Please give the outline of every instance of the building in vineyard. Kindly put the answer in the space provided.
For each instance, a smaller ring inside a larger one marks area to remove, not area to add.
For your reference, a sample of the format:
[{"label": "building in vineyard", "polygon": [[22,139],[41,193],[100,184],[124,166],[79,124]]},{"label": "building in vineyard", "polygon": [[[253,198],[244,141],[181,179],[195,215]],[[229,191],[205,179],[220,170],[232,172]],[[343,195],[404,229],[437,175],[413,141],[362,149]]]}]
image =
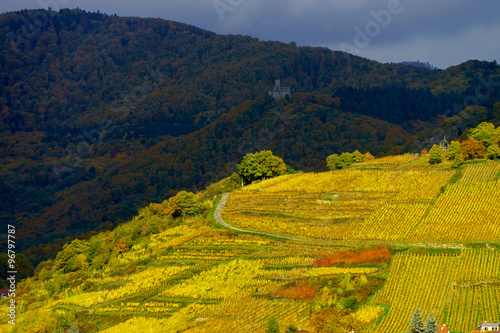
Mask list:
[{"label": "building in vineyard", "polygon": [[500,323],[490,323],[484,322],[475,329],[476,330],[471,331],[471,333],[475,333],[494,332],[500,332]]},{"label": "building in vineyard", "polygon": [[448,139],[447,141],[445,136],[444,138],[440,143],[440,148],[445,151],[447,151],[449,148],[449,144]]}]

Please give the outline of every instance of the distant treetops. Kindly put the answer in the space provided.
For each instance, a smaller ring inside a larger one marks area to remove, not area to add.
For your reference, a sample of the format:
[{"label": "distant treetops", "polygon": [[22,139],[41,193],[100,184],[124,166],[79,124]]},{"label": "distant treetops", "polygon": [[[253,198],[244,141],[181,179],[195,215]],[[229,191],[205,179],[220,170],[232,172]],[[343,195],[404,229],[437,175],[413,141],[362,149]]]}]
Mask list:
[{"label": "distant treetops", "polygon": [[[496,160],[500,158],[500,126],[496,128],[493,123],[483,122],[475,128],[470,129],[468,135],[468,139],[461,142],[455,140],[449,144],[449,148],[446,152],[447,158],[452,161],[452,167],[458,167],[463,164],[464,160],[469,160],[481,158],[487,158]],[[441,163],[442,159],[442,150],[439,145],[434,145],[429,152],[429,163],[434,164]]]},{"label": "distant treetops", "polygon": [[346,168],[350,166],[355,163],[359,163],[370,160],[374,159],[374,156],[368,152],[363,155],[357,149],[354,153],[345,152],[340,155],[336,154],[329,155],[326,160],[327,164],[327,167],[332,171]]},{"label": "distant treetops", "polygon": [[[448,150],[444,150],[439,144],[434,144],[430,150],[423,149],[421,155],[426,155],[429,159],[429,164],[437,164],[441,163],[445,154],[449,161],[452,161],[452,167],[456,168],[463,164],[465,160],[484,158],[495,160],[500,159],[500,126],[495,128],[494,124],[486,122],[481,122],[477,127],[470,129],[467,136],[467,140],[460,142],[455,140],[447,145]],[[369,152],[362,154],[357,150],[352,153],[345,152],[340,155],[334,153],[326,158],[327,167],[332,171],[347,168],[353,164],[368,161],[374,158]]]}]

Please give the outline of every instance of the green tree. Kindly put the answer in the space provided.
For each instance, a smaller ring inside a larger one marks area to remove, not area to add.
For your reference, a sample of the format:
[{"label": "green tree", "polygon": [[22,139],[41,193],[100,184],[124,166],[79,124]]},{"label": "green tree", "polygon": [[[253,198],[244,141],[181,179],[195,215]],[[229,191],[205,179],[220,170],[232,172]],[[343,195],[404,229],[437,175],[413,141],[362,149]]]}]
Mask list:
[{"label": "green tree", "polygon": [[442,159],[442,152],[441,147],[435,144],[431,149],[428,154],[430,159],[429,162],[431,164],[436,164],[441,163]]},{"label": "green tree", "polygon": [[337,154],[333,154],[329,156],[328,156],[326,160],[327,164],[327,168],[328,167],[330,171],[334,171],[337,169],[337,165],[339,157],[339,155]]},{"label": "green tree", "polygon": [[499,159],[500,157],[500,148],[497,144],[493,144],[488,147],[487,152],[486,154],[489,159]]},{"label": "green tree", "polygon": [[352,154],[347,152],[343,152],[338,159],[337,166],[340,170],[341,169],[347,168],[354,163],[354,158]]},{"label": "green tree", "polygon": [[278,323],[277,319],[273,316],[272,316],[268,318],[268,323],[265,330],[265,333],[280,333],[279,323]]},{"label": "green tree", "polygon": [[286,165],[286,174],[296,174],[297,172],[297,171],[293,169],[293,168],[288,165]]},{"label": "green tree", "polygon": [[200,213],[202,208],[202,204],[199,199],[197,195],[191,192],[182,191],[177,194],[178,199],[177,203],[182,210],[183,215],[191,216],[196,215]]},{"label": "green tree", "polygon": [[452,163],[451,167],[453,168],[457,168],[461,166],[464,162],[464,159],[463,154],[460,154],[456,156]]},{"label": "green tree", "polygon": [[493,133],[493,140],[494,144],[500,145],[500,126],[498,126]]},{"label": "green tree", "polygon": [[438,333],[438,325],[435,319],[433,312],[431,312],[427,322],[427,327],[425,331],[425,333]]},{"label": "green tree", "polygon": [[450,165],[454,168],[456,168],[462,165],[464,161],[461,145],[459,141],[452,141],[449,146],[449,150],[447,152],[447,157],[454,162]]},{"label": "green tree", "polygon": [[353,159],[354,163],[359,163],[364,161],[365,159],[364,155],[359,152],[359,150],[357,150],[351,154]]},{"label": "green tree", "polygon": [[421,316],[418,306],[412,316],[410,323],[410,329],[409,333],[426,333],[426,330],[423,318]]},{"label": "green tree", "polygon": [[494,143],[495,128],[494,124],[486,122],[482,122],[482,123],[477,126],[477,127],[470,130],[469,133],[469,138],[474,138],[476,141],[481,142],[487,147],[488,147]]},{"label": "green tree", "polygon": [[291,326],[290,324],[285,332],[286,333],[297,333],[298,331],[297,327],[296,327],[292,324]]},{"label": "green tree", "polygon": [[281,158],[274,156],[271,151],[264,150],[254,154],[250,153],[245,156],[242,161],[237,167],[237,172],[247,184],[257,180],[265,179],[285,174],[287,171],[286,165]]},{"label": "green tree", "polygon": [[68,272],[72,272],[80,268],[82,264],[80,260],[84,257],[80,257],[77,261],[77,256],[86,252],[89,248],[89,244],[87,241],[77,239],[69,244],[64,245],[63,250],[58,253],[55,261],[54,266],[55,270],[60,270],[66,273]]},{"label": "green tree", "polygon": [[447,152],[447,156],[450,160],[454,160],[458,157],[457,156],[462,154],[461,145],[459,141],[452,141],[449,146],[449,148]]}]

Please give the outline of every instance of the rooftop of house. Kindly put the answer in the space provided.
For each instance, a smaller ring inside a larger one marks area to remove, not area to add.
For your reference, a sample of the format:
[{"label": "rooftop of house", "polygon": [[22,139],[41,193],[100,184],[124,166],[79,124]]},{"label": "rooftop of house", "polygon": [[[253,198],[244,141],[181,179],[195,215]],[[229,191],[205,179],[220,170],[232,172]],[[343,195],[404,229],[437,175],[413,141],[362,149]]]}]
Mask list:
[{"label": "rooftop of house", "polygon": [[489,323],[485,322],[480,325],[482,327],[487,326],[500,327],[500,323]]}]

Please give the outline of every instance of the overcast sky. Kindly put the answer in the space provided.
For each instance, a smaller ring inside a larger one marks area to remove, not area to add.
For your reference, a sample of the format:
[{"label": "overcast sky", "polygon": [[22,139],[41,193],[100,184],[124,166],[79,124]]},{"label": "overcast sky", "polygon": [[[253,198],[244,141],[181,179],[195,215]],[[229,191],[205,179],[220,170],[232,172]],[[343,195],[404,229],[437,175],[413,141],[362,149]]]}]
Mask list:
[{"label": "overcast sky", "polygon": [[428,62],[440,68],[456,65],[470,59],[500,61],[500,0],[297,0],[90,0],[0,0],[0,12],[51,7],[55,10],[62,8],[77,8],[124,16],[157,17],[191,24],[217,33],[249,35],[264,40],[295,41],[297,45],[322,46],[335,50],[341,50],[382,62],[397,62],[410,60]]}]

